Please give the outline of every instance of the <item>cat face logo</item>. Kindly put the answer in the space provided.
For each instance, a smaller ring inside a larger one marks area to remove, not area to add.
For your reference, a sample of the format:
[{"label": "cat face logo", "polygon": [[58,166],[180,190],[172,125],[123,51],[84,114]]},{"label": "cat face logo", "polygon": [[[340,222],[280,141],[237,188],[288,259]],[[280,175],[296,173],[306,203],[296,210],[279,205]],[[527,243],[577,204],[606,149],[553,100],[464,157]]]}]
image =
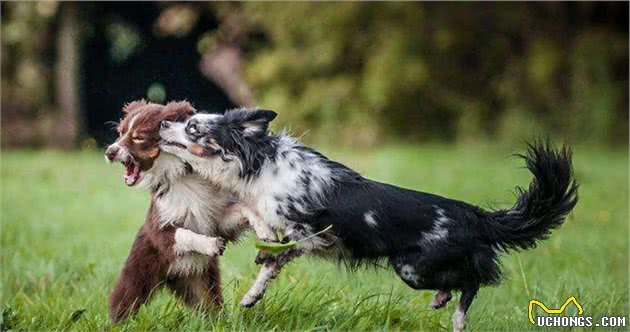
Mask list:
[{"label": "cat face logo", "polygon": [[534,299],[530,300],[528,307],[528,317],[531,324],[536,325],[533,315],[533,311],[534,305],[539,306],[544,311],[549,314],[562,314],[570,303],[573,303],[576,307],[578,311],[578,315],[583,315],[583,308],[574,296],[570,296],[559,309],[550,309],[544,304],[538,300]]}]

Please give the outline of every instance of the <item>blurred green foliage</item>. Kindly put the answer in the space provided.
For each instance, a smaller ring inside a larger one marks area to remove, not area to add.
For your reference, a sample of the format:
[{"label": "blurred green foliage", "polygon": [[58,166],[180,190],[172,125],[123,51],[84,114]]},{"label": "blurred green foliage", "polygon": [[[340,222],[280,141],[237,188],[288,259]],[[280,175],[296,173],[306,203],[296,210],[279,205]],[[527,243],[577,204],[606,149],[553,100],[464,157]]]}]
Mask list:
[{"label": "blurred green foliage", "polygon": [[17,104],[20,109],[30,111],[30,116],[34,116],[36,112],[49,110],[44,105],[49,105],[52,101],[53,97],[48,86],[52,75],[52,60],[46,53],[53,43],[50,30],[54,24],[59,3],[51,1],[45,2],[16,2],[9,5],[2,3],[1,37],[2,55],[1,67],[2,85],[2,105],[6,107],[6,103]]},{"label": "blurred green foliage", "polygon": [[[569,4],[565,3],[369,3],[354,2],[350,3],[248,3],[243,6],[245,13],[269,40],[263,47],[250,53],[247,74],[261,105],[279,110],[284,115],[279,119],[299,133],[307,129],[316,140],[369,145],[388,137],[416,141],[437,138],[470,142],[482,139],[519,140],[535,134],[551,135],[573,141],[610,143],[627,141],[628,83],[628,50],[627,17],[620,30],[617,22],[606,16],[616,8],[598,8],[592,3]],[[627,5],[621,5],[617,10],[627,11]],[[605,18],[597,23],[598,15]]]},{"label": "blurred green foliage", "polygon": [[[250,2],[245,3],[205,3],[145,4],[158,7],[158,14],[147,21],[151,26],[141,28],[116,16],[108,18],[107,35],[112,61],[121,62],[137,53],[148,33],[163,38],[181,38],[192,33],[199,34],[195,47],[181,52],[200,52],[202,69],[209,55],[227,45],[243,52],[228,54],[243,58],[219,63],[242,64],[244,75],[226,70],[224,80],[243,75],[249,87],[235,84],[233,90],[251,89],[255,96],[255,104],[281,112],[276,128],[289,127],[298,135],[308,131],[307,140],[328,143],[370,146],[387,141],[418,143],[433,140],[470,143],[478,141],[515,143],[539,134],[573,142],[605,145],[628,144],[628,4],[599,2],[561,3],[516,3],[298,2]],[[55,32],[61,13],[57,2],[2,3],[2,61],[3,119],[12,120],[7,110],[33,117],[55,112],[53,70]],[[80,4],[84,32],[88,38],[99,13],[94,4]],[[161,90],[152,89],[152,97],[162,100]]]}]

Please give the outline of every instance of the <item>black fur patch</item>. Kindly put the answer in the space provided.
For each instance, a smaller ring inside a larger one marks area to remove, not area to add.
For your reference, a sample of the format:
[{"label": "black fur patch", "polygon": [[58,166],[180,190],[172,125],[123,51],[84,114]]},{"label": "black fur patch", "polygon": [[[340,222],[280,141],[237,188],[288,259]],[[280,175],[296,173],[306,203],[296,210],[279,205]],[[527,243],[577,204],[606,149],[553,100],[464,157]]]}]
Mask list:
[{"label": "black fur patch", "polygon": [[184,162],[185,172],[186,175],[189,175],[193,173],[193,168],[188,162]]}]

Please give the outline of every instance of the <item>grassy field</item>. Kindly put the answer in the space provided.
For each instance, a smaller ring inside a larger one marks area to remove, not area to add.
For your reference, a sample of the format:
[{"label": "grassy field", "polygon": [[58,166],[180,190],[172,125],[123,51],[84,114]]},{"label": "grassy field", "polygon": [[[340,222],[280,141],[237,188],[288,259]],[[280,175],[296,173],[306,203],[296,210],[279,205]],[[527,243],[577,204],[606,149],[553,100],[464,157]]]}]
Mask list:
[{"label": "grassy field", "polygon": [[[455,300],[445,309],[434,311],[427,307],[434,293],[427,291],[414,291],[403,284],[393,272],[379,268],[351,273],[328,262],[303,259],[286,268],[261,304],[253,309],[240,310],[238,301],[254,278],[257,268],[253,263],[256,252],[251,237],[228,248],[221,262],[226,303],[222,309],[207,313],[186,309],[164,290],[132,320],[113,326],[108,321],[107,307],[108,297],[148,205],[148,194],[138,189],[128,189],[123,185],[121,165],[106,165],[98,152],[62,153],[58,152],[6,151],[1,154],[1,226],[1,290],[2,330],[239,330],[450,330]],[[628,156],[624,151],[612,152],[577,147],[575,151],[576,173],[581,184],[579,204],[564,226],[535,250],[506,256],[502,259],[506,280],[500,287],[482,289],[470,310],[469,327],[471,331],[502,330],[541,330],[527,322],[527,306],[531,298],[539,299],[550,307],[558,307],[572,294],[583,304],[585,315],[599,317],[603,315],[628,316]],[[516,185],[526,185],[530,177],[518,159],[510,157],[510,151],[487,147],[467,147],[437,146],[411,147],[398,146],[366,151],[323,150],[328,154],[348,164],[368,176],[383,181],[464,200],[484,206],[507,207],[513,202],[512,188]]]}]

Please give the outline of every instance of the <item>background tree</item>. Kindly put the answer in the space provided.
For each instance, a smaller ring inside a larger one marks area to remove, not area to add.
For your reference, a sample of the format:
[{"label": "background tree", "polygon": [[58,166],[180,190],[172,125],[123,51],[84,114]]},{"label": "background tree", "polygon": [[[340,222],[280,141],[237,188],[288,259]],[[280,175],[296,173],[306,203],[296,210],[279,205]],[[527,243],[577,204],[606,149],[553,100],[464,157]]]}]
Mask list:
[{"label": "background tree", "polygon": [[389,137],[414,141],[436,138],[471,141],[485,138],[520,139],[538,131],[550,132],[571,140],[608,142],[627,142],[628,80],[628,36],[627,5],[594,3],[513,3],[497,4],[475,3],[359,3],[247,3],[244,9],[247,15],[268,39],[266,46],[252,53],[248,65],[248,77],[262,105],[290,113],[281,118],[301,130],[310,129],[318,140],[370,144]]},{"label": "background tree", "polygon": [[[430,140],[471,142],[489,140],[512,143],[541,133],[571,141],[609,145],[628,143],[628,3],[589,2],[571,3],[301,3],[151,3],[118,5],[113,3],[70,4],[51,2],[2,2],[2,144],[18,146],[75,146],[83,139],[95,138],[101,145],[108,142],[103,123],[119,119],[119,106],[131,99],[143,97],[156,101],[186,98],[198,103],[201,109],[217,111],[233,105],[259,105],[279,111],[278,126],[289,125],[297,135],[309,131],[305,139],[325,143],[369,146],[387,141],[418,143]],[[106,108],[93,101],[107,99]]]}]

